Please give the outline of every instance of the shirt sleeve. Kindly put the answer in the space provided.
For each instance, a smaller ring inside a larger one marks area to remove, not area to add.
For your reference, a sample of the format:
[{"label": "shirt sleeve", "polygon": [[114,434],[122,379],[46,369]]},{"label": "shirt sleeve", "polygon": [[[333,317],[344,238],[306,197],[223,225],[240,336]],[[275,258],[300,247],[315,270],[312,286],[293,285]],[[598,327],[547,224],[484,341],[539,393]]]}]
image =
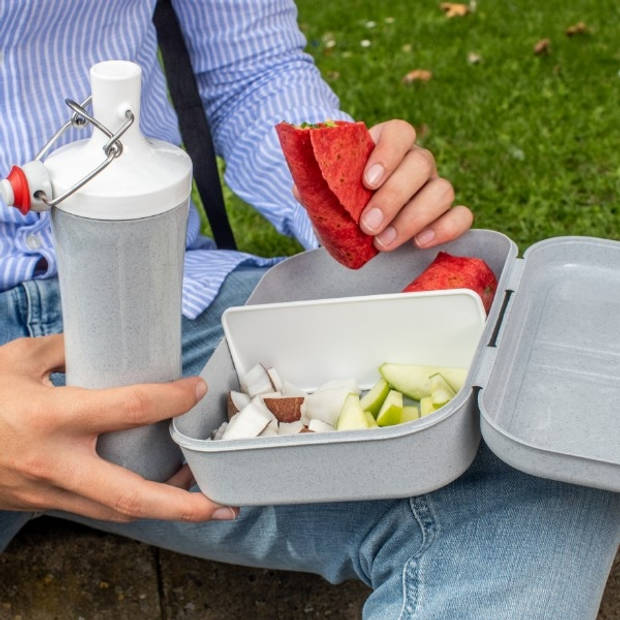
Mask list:
[{"label": "shirt sleeve", "polygon": [[303,52],[307,41],[297,26],[297,12],[294,2],[287,0],[175,0],[174,4],[187,44],[202,100],[210,123],[216,151],[226,162],[225,180],[231,189],[244,200],[255,207],[283,234],[296,237],[305,248],[316,247],[317,241],[304,209],[291,195],[292,180],[282,153],[274,126],[282,120],[294,123],[322,121],[326,119],[351,120],[348,115],[340,111],[337,97],[323,80],[310,55]]}]

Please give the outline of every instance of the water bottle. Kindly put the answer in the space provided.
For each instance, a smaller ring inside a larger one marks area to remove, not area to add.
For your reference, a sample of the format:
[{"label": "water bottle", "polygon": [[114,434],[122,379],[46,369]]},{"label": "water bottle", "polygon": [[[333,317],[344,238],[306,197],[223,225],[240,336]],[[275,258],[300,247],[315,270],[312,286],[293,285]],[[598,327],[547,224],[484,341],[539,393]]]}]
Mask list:
[{"label": "water bottle", "polygon": [[[161,141],[145,138],[140,129],[141,68],[128,61],[106,61],[92,66],[90,73],[92,96],[80,104],[66,100],[74,115],[51,139],[33,162],[12,169],[7,179],[0,181],[0,196],[23,211],[51,209],[51,220],[58,267],[64,328],[67,384],[87,388],[103,388],[149,382],[165,382],[181,377],[181,305],[184,253],[192,174],[191,159],[182,149]],[[97,446],[100,455],[151,480],[164,481],[181,465],[181,453],[170,437],[167,420],[151,425],[100,435]],[[92,136],[57,149],[45,158],[60,135],[70,127],[92,127]],[[92,103],[92,114],[86,109]]]}]

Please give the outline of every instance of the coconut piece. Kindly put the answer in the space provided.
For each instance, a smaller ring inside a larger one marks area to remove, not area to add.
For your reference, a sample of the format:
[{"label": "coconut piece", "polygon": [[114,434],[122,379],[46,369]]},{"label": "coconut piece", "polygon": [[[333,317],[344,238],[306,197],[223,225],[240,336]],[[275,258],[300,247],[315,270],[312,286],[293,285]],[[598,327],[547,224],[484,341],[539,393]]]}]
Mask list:
[{"label": "coconut piece", "polygon": [[235,414],[244,408],[250,401],[250,397],[243,392],[232,390],[227,394],[227,411],[228,419],[232,418]]},{"label": "coconut piece", "polygon": [[279,433],[278,422],[274,417],[267,425],[260,434],[261,437],[270,436],[277,436]]},{"label": "coconut piece", "polygon": [[211,437],[213,440],[217,440],[221,439],[229,423],[225,421],[216,429],[212,432]]},{"label": "coconut piece", "polygon": [[321,420],[317,419],[311,419],[307,427],[309,432],[328,432],[336,430],[332,425],[326,423]]},{"label": "coconut piece", "polygon": [[269,397],[263,396],[263,400],[266,406],[275,416],[280,422],[288,423],[300,420],[301,416],[301,407],[304,401],[304,397],[286,397],[282,396],[278,397]]},{"label": "coconut piece", "polygon": [[267,372],[262,364],[256,364],[246,373],[240,376],[239,378],[241,390],[248,394],[251,398],[259,394],[264,393],[271,392],[275,389]]},{"label": "coconut piece", "polygon": [[300,421],[295,421],[291,422],[279,422],[278,435],[289,435],[296,434],[302,431],[304,424]]},{"label": "coconut piece", "polygon": [[273,418],[273,415],[263,406],[256,401],[252,401],[245,407],[231,418],[225,431],[221,439],[227,440],[232,439],[253,438],[260,434]]},{"label": "coconut piece", "polygon": [[257,407],[261,409],[266,416],[271,420],[277,420],[274,415],[269,409],[266,405],[263,399],[262,395],[257,395],[251,400],[251,404],[253,404]]},{"label": "coconut piece", "polygon": [[284,395],[279,391],[272,391],[270,392],[262,393],[258,395],[264,401],[265,398],[280,398]]},{"label": "coconut piece", "polygon": [[350,392],[346,387],[344,388],[320,389],[307,396],[304,400],[301,410],[302,417],[321,420],[333,426],[336,422],[345,399]]},{"label": "coconut piece", "polygon": [[308,393],[294,384],[286,380],[283,380],[281,390],[280,390],[283,396],[296,397],[304,397],[308,395]]},{"label": "coconut piece", "polygon": [[280,376],[275,368],[271,367],[266,370],[268,375],[273,386],[273,389],[277,391],[282,392],[283,382]]}]

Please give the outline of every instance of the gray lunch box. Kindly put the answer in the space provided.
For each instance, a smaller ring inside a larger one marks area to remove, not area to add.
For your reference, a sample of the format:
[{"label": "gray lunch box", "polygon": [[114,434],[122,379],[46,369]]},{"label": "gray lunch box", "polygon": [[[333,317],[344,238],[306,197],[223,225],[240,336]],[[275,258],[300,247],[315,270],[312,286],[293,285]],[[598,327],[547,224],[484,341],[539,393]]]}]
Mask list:
[{"label": "gray lunch box", "polygon": [[[507,236],[491,230],[473,230],[441,247],[421,251],[407,245],[392,253],[382,253],[356,272],[341,267],[322,248],[293,256],[267,271],[246,304],[251,305],[323,300],[326,305],[340,298],[357,298],[362,305],[364,296],[394,296],[432,261],[439,250],[483,258],[498,277],[498,290],[486,321],[474,328],[475,339],[465,385],[452,401],[430,416],[399,425],[373,429],[221,441],[209,440],[210,433],[226,419],[226,395],[230,389],[238,389],[238,377],[231,353],[243,344],[222,341],[200,374],[209,384],[208,394],[195,408],[171,422],[171,435],[182,451],[202,492],[215,501],[233,505],[258,505],[377,499],[420,495],[448,484],[462,474],[473,461],[482,436],[497,456],[516,468],[538,476],[620,492],[620,414],[616,413],[620,392],[620,242],[584,237],[557,237],[534,244],[518,259],[516,245]],[[315,371],[322,364],[314,352],[297,346],[298,355]],[[350,312],[350,326],[364,326],[365,316],[363,306]],[[407,334],[407,320],[387,323],[386,331]],[[321,326],[301,324],[298,330],[310,330],[321,341]],[[265,350],[265,361],[278,358],[278,351]],[[450,323],[440,312],[435,320],[439,326]],[[368,350],[379,349],[369,339]],[[377,362],[394,361],[378,356]]]}]

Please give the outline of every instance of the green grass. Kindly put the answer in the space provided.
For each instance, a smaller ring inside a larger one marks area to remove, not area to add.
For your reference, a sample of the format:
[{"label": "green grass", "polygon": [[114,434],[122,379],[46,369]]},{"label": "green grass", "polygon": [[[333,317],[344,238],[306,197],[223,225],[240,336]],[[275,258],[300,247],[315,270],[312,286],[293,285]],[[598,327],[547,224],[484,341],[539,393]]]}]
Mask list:
[{"label": "green grass", "polygon": [[[308,49],[341,101],[341,107],[369,125],[390,118],[403,118],[428,132],[418,140],[436,155],[440,174],[454,183],[458,202],[471,206],[476,216],[475,227],[501,230],[518,243],[521,249],[545,237],[569,234],[620,238],[619,190],[620,183],[620,4],[614,0],[550,0],[478,1],[476,11],[463,18],[446,19],[436,2],[348,0],[326,3],[298,0],[299,22],[308,39]],[[264,220],[226,190],[226,199],[240,247],[266,256],[295,252],[300,246],[278,236]],[[403,75],[416,67],[433,72],[431,81],[407,86],[400,82]],[[570,38],[565,35],[566,27],[583,20],[590,32]],[[551,54],[534,56],[533,45],[544,37],[551,39]],[[467,58],[470,51],[481,55],[481,63],[471,65]],[[361,47],[361,40],[370,40],[370,47]]]}]

